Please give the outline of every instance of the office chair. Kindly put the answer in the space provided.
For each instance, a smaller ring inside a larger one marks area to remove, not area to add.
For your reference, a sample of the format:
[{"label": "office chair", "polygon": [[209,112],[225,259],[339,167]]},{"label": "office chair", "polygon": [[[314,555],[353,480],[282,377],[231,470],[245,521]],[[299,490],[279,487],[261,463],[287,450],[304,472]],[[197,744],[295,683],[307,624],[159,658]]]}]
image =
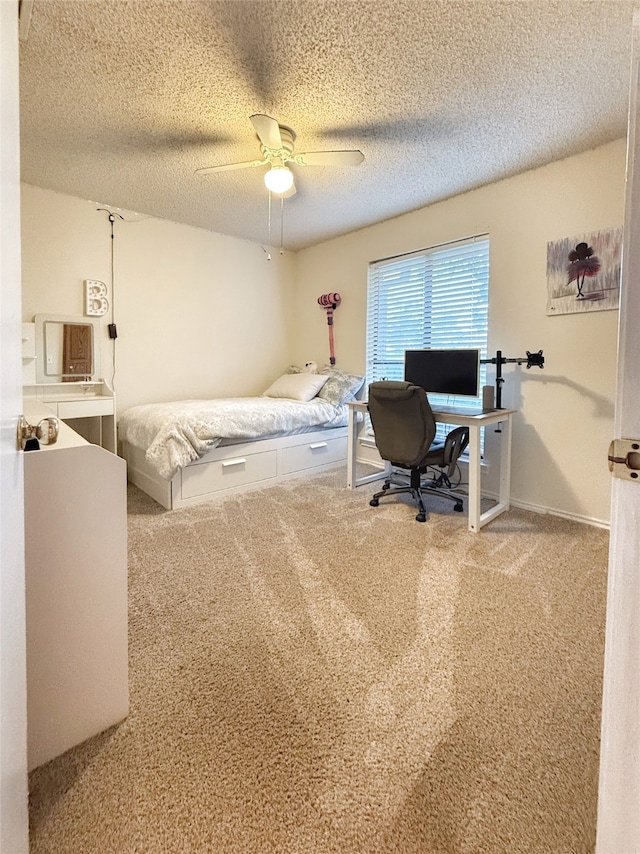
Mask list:
[{"label": "office chair", "polygon": [[[433,443],[436,431],[436,423],[426,394],[423,389],[408,382],[382,381],[370,384],[369,389],[368,407],[377,447],[381,456],[395,467],[407,470],[409,474],[393,473],[386,479],[381,491],[375,493],[370,502],[370,506],[378,506],[380,497],[402,493],[410,493],[417,502],[419,511],[415,519],[420,522],[426,522],[424,498],[428,493],[434,493],[454,501],[454,511],[463,512],[462,498],[448,491],[452,486],[451,481],[458,459],[469,443],[469,428],[457,427],[448,434],[444,443]],[[429,467],[439,467],[441,471],[438,477],[426,482],[421,479]],[[399,482],[405,485],[391,486]]]}]

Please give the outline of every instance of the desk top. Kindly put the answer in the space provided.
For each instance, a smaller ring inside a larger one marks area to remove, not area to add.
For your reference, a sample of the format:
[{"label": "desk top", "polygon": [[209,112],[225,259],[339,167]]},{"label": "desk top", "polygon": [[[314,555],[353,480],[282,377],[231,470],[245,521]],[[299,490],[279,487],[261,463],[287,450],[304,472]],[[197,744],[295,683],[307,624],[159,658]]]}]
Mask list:
[{"label": "desk top", "polygon": [[54,382],[50,383],[28,383],[23,386],[23,393],[24,399],[34,399],[46,402],[64,402],[81,400],[110,399],[114,399],[114,393],[105,379],[87,381],[75,381],[63,383]]},{"label": "desk top", "polygon": [[[432,410],[436,420],[441,422],[458,424],[475,423],[493,423],[502,419],[510,418],[516,411],[512,409],[483,409],[479,408],[471,410],[453,406],[432,406]],[[366,401],[354,400],[356,401],[349,401],[347,405],[358,411],[366,411],[369,403]]]},{"label": "desk top", "polygon": [[492,417],[496,415],[510,415],[516,412],[516,410],[501,408],[481,409],[483,408],[464,409],[460,407],[450,406],[432,406],[433,414],[444,415],[448,414],[462,417],[475,418],[483,418]]}]

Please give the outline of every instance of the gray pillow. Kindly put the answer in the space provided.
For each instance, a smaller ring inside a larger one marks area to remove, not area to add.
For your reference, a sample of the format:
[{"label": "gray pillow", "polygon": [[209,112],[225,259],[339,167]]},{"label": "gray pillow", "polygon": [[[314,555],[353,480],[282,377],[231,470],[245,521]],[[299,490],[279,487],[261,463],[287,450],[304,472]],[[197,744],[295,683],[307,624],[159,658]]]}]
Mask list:
[{"label": "gray pillow", "polygon": [[334,405],[339,405],[349,400],[353,399],[364,383],[364,376],[356,375],[333,369],[329,374],[327,381],[316,396]]}]

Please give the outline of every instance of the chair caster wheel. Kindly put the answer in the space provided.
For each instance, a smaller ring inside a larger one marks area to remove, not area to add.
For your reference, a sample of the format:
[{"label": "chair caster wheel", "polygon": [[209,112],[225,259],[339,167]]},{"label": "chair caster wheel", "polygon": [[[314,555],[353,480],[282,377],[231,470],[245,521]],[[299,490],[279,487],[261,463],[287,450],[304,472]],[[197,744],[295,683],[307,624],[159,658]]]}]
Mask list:
[{"label": "chair caster wheel", "polygon": [[463,506],[460,502],[460,504],[455,504],[454,507],[454,511],[459,512],[463,512]]},{"label": "chair caster wheel", "polygon": [[391,485],[386,483],[382,486],[382,490],[385,491],[389,489],[390,489]]},{"label": "chair caster wheel", "polygon": [[374,498],[370,500],[370,506],[376,507],[380,504],[379,503],[378,499]]},{"label": "chair caster wheel", "polygon": [[420,513],[415,517],[417,522],[426,522],[426,516],[424,513]]}]

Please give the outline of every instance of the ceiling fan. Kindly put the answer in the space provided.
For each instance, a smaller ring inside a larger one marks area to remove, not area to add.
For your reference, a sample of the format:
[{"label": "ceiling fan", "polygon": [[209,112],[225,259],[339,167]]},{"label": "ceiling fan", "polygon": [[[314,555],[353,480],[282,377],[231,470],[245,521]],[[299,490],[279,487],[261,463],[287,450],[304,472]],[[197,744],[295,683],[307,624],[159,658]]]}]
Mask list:
[{"label": "ceiling fan", "polygon": [[262,114],[255,114],[250,117],[260,141],[261,159],[207,167],[195,170],[195,174],[209,174],[217,172],[268,165],[270,169],[266,172],[264,178],[267,188],[272,192],[287,197],[292,196],[296,191],[293,174],[286,164],[291,163],[300,166],[352,166],[360,164],[364,159],[363,153],[357,150],[320,151],[300,153],[294,153],[295,132],[290,128],[280,124],[272,117]]}]

